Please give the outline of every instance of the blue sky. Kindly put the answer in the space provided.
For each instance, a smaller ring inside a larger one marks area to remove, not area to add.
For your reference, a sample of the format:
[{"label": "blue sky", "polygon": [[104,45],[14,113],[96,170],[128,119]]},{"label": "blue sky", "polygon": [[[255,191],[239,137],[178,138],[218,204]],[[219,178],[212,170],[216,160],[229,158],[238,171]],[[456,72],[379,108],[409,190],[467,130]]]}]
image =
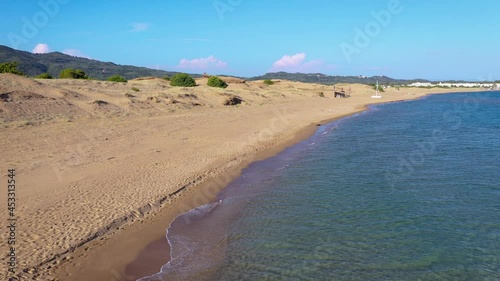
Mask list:
[{"label": "blue sky", "polygon": [[0,0],[0,44],[31,52],[43,52],[57,51],[104,61],[184,72],[256,76],[270,71],[319,72],[332,75],[384,75],[397,78],[454,79],[478,80],[483,79],[500,79],[500,1],[496,0],[309,0],[287,0],[181,0],[177,1],[155,0],[144,1],[48,0]]}]

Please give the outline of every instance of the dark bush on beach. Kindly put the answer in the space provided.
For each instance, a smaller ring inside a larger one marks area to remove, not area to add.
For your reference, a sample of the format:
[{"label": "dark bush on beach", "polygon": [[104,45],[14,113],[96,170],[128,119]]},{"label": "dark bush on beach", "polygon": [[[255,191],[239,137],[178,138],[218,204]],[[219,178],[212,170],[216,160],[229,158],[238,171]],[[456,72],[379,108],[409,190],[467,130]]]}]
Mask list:
[{"label": "dark bush on beach", "polygon": [[[378,88],[379,92],[385,92],[384,88],[383,87],[379,85]],[[377,87],[376,84],[372,84],[374,90],[376,90]]]},{"label": "dark bush on beach", "polygon": [[67,69],[65,69],[60,72],[59,77],[63,79],[89,79],[89,78],[85,73],[84,71],[77,69],[77,70],[69,68]]},{"label": "dark bush on beach", "polygon": [[107,79],[108,81],[117,82],[127,82],[127,80],[123,77],[119,75],[114,75],[112,76],[111,76]]},{"label": "dark bush on beach", "polygon": [[52,79],[53,77],[48,73],[42,73],[42,74],[35,76],[35,78],[40,79]]},{"label": "dark bush on beach", "polygon": [[207,85],[211,87],[227,88],[226,87],[228,86],[227,83],[218,77],[216,76],[211,76],[208,80]]},{"label": "dark bush on beach", "polygon": [[240,97],[238,96],[233,95],[229,97],[224,103],[225,106],[233,106],[241,104],[241,103],[245,101]]},{"label": "dark bush on beach", "polygon": [[23,75],[23,73],[17,69],[17,62],[7,62],[5,63],[1,63],[0,66],[0,73],[10,73],[19,75]]},{"label": "dark bush on beach", "polygon": [[175,75],[171,78],[170,83],[171,86],[184,87],[192,87],[196,86],[196,82],[195,81],[192,77],[187,74],[183,73],[180,73]]},{"label": "dark bush on beach", "polygon": [[273,85],[274,83],[272,80],[268,79],[266,79],[266,81],[265,79],[263,83],[267,85]]}]

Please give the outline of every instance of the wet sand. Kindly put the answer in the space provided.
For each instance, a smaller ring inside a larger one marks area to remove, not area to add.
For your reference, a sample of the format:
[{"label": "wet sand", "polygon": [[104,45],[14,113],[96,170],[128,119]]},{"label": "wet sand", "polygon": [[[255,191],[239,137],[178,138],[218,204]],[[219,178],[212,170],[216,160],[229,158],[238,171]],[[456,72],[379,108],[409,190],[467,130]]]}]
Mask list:
[{"label": "wet sand", "polygon": [[135,260],[127,265],[124,270],[124,276],[145,276],[152,275],[158,272],[163,265],[167,264],[170,259],[170,246],[165,237],[161,237],[161,238],[147,245],[145,249],[143,249],[135,259]]}]

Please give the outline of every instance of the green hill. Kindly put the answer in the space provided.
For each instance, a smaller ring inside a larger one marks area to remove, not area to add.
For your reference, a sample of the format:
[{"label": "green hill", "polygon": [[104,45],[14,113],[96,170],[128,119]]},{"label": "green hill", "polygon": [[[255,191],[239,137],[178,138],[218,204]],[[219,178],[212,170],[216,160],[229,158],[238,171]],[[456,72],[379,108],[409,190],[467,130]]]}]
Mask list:
[{"label": "green hill", "polygon": [[[45,54],[35,54],[23,51],[16,50],[5,46],[0,45],[0,63],[18,61],[18,68],[25,74],[32,77],[46,72],[50,74],[54,77],[58,77],[59,73],[64,69],[68,68],[81,69],[91,78],[104,80],[113,75],[120,75],[128,79],[147,76],[155,76],[159,77],[166,76],[171,76],[178,73],[141,67],[125,65],[120,65],[110,62],[103,62],[85,58],[75,57],[58,52],[54,52]],[[200,77],[200,75],[194,74],[193,77]]]}]

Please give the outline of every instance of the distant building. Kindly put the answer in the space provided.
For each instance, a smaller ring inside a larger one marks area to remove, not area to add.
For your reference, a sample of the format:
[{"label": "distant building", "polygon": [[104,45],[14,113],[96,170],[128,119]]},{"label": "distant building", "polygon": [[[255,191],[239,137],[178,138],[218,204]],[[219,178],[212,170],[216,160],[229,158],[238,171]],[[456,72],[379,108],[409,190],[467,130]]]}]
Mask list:
[{"label": "distant building", "polygon": [[432,87],[433,85],[432,83],[428,82],[416,82],[408,85],[411,87]]},{"label": "distant building", "polygon": [[417,82],[413,83],[407,85],[410,87],[459,87],[470,88],[477,87],[490,88],[495,87],[495,84],[491,83],[474,83],[470,82],[454,83],[446,83],[440,82],[436,84],[435,84],[428,82]]}]

